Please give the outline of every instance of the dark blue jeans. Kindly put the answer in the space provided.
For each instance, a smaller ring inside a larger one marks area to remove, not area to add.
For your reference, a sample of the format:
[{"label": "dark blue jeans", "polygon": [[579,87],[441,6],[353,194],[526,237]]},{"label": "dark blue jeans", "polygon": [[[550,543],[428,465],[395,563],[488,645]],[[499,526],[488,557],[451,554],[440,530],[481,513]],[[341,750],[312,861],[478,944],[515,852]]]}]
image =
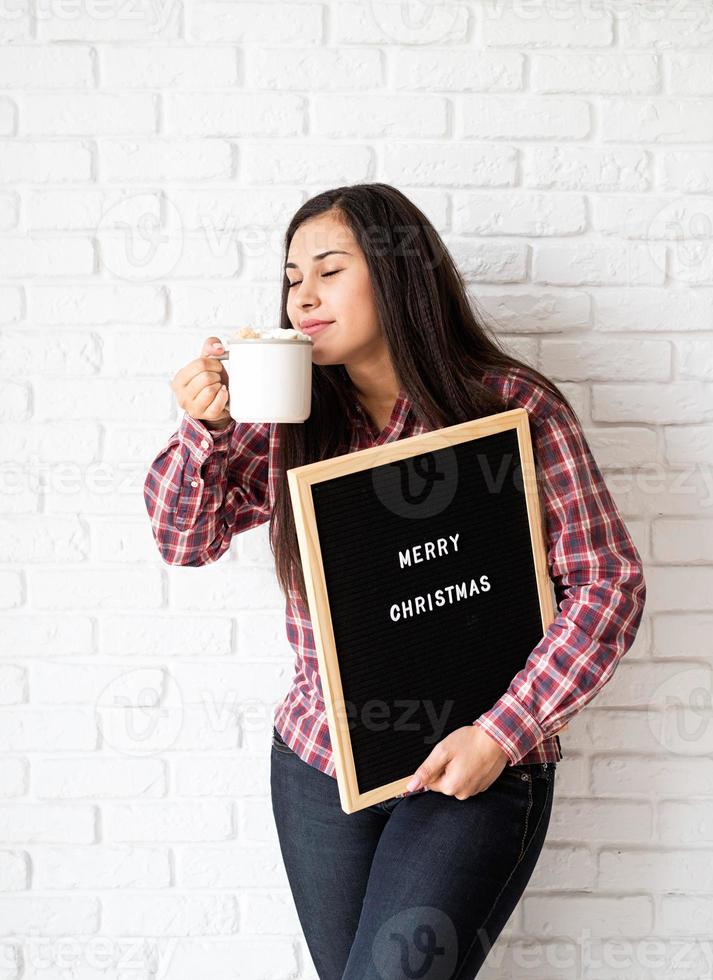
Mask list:
[{"label": "dark blue jeans", "polygon": [[463,800],[434,791],[384,801],[348,815],[341,808],[336,779],[302,761],[273,730],[271,761],[272,807],[285,868],[304,936],[321,980],[473,980],[519,900],[531,876],[544,843],[552,807],[556,763],[508,766],[485,791]]}]

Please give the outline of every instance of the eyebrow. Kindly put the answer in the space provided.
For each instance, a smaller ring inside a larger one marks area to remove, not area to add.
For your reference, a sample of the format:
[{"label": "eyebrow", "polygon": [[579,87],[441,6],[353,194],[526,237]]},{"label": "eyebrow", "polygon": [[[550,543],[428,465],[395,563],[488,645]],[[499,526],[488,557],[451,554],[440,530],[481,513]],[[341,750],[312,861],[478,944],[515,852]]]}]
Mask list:
[{"label": "eyebrow", "polygon": [[[349,255],[353,254],[346,251],[340,250],[330,250],[318,254],[313,256],[313,262],[319,261],[329,255],[334,254],[345,254]],[[294,263],[289,262],[285,264],[285,269],[290,268],[300,268]]]}]

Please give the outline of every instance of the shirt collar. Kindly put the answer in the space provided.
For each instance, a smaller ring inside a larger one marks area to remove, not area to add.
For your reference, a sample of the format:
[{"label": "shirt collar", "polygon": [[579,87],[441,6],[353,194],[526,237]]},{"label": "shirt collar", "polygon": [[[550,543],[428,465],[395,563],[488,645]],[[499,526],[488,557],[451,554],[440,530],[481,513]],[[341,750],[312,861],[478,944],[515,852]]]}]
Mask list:
[{"label": "shirt collar", "polygon": [[397,440],[407,425],[412,406],[405,389],[401,387],[393,406],[390,418],[385,427],[377,436],[371,423],[355,394],[352,408],[353,412],[353,421],[364,429],[368,434],[373,444],[378,445],[388,442]]}]

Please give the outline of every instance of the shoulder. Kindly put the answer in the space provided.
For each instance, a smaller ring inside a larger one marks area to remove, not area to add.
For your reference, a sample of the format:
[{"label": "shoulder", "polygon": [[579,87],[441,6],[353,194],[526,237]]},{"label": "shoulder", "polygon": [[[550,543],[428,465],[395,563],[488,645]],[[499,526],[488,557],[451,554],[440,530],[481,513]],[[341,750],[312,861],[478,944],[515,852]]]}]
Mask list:
[{"label": "shoulder", "polygon": [[518,366],[507,371],[506,386],[504,395],[508,408],[523,408],[527,411],[532,425],[538,428],[556,419],[569,425],[577,426],[577,420],[567,404],[554,393],[548,390],[538,379]]}]

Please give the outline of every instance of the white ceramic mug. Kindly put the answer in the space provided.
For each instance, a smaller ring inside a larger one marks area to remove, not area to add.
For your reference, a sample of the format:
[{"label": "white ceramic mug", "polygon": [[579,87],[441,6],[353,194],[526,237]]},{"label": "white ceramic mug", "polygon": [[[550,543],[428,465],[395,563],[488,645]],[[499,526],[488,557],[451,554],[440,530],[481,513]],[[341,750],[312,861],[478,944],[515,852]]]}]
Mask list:
[{"label": "white ceramic mug", "polygon": [[243,422],[304,422],[311,413],[312,341],[245,338],[231,341],[224,346],[226,352],[218,357],[225,361],[229,379],[229,409],[232,419]]}]

